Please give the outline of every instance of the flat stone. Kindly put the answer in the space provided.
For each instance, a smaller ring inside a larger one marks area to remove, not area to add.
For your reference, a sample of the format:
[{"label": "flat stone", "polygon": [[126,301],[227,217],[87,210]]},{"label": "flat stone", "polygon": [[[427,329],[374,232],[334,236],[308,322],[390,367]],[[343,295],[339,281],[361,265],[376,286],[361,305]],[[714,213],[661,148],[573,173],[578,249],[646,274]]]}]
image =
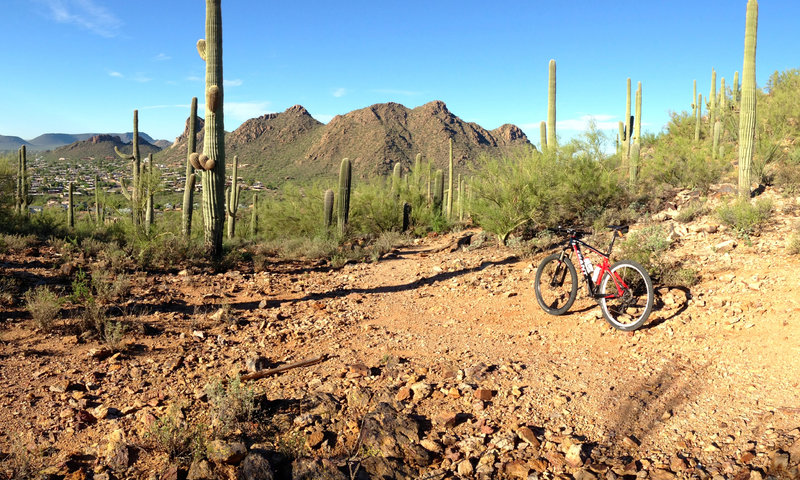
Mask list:
[{"label": "flat stone", "polygon": [[104,456],[106,464],[115,471],[123,471],[127,469],[130,463],[130,456],[127,442],[125,438],[124,430],[118,429],[108,435],[106,438],[107,443]]},{"label": "flat stone", "polygon": [[414,399],[416,401],[422,400],[431,394],[432,388],[430,385],[424,382],[418,382],[410,386],[413,393]]},{"label": "flat stone", "polygon": [[306,437],[306,442],[309,447],[313,449],[317,448],[321,445],[325,438],[324,436],[324,432],[320,430],[316,430]]},{"label": "flat stone", "polygon": [[527,479],[530,471],[530,468],[527,463],[521,460],[515,460],[504,465],[503,469],[508,477],[513,478]]},{"label": "flat stone", "polygon": [[474,393],[474,397],[479,400],[484,401],[489,401],[493,398],[493,394],[492,390],[486,389],[477,389]]},{"label": "flat stone", "polygon": [[213,480],[215,477],[207,460],[203,459],[193,461],[189,469],[187,476],[187,480]]},{"label": "flat stone", "polygon": [[247,452],[246,446],[240,442],[235,442],[229,443],[219,440],[214,440],[209,444],[208,451],[208,459],[216,463],[223,463],[232,465],[236,465],[244,459]]},{"label": "flat stone", "polygon": [[676,474],[668,470],[660,469],[655,469],[650,472],[649,478],[652,480],[672,480],[676,478]]},{"label": "flat stone", "polygon": [[570,446],[567,451],[565,455],[565,460],[568,465],[574,468],[580,467],[583,463],[583,459],[582,455],[583,445],[579,443],[577,443]]},{"label": "flat stone", "polygon": [[529,445],[536,449],[540,448],[541,443],[536,437],[533,431],[527,426],[524,426],[519,428],[516,432],[520,439],[527,443]]},{"label": "flat stone", "polygon": [[458,463],[456,470],[458,474],[462,477],[470,477],[474,472],[474,468],[471,462],[467,458]]},{"label": "flat stone", "polygon": [[413,393],[411,389],[407,387],[401,387],[395,396],[396,401],[405,401],[411,398],[411,397]]}]

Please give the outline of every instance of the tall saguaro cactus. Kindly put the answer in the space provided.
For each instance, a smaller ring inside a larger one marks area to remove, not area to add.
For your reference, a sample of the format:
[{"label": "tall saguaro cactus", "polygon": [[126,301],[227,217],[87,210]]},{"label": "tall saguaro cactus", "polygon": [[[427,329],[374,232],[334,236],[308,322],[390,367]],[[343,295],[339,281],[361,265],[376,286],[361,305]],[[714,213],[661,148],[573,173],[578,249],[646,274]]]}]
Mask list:
[{"label": "tall saguaro cactus", "polygon": [[699,143],[700,137],[700,129],[702,117],[702,93],[699,93],[697,99],[697,104],[695,112],[695,124],[694,141]]},{"label": "tall saguaro cactus", "polygon": [[734,107],[738,106],[739,98],[739,73],[737,70],[734,74],[732,89],[732,102]]},{"label": "tall saguaro cactus", "polygon": [[323,221],[326,231],[329,230],[333,223],[334,195],[333,189],[327,189],[323,195]]},{"label": "tall saguaro cactus", "polygon": [[25,216],[29,215],[29,206],[30,202],[29,191],[29,180],[27,172],[27,159],[26,146],[22,145],[19,150],[18,155],[17,197],[16,205],[16,212]]},{"label": "tall saguaro cactus", "polygon": [[193,97],[191,103],[187,137],[186,179],[183,199],[182,218],[182,234],[185,239],[189,238],[191,234],[194,198],[194,192],[196,181],[196,175],[189,157],[196,152],[196,135],[197,97]]},{"label": "tall saguaro cactus", "polygon": [[154,191],[156,187],[155,183],[156,179],[153,163],[153,155],[148,153],[146,172],[146,184],[145,188],[146,194],[145,219],[145,226],[146,232],[149,236],[151,229],[154,222]]},{"label": "tall saguaro cactus", "polygon": [[443,172],[441,169],[437,169],[434,175],[433,200],[433,210],[435,214],[441,215],[442,213],[444,190]]},{"label": "tall saguaro cactus", "polygon": [[641,131],[642,103],[642,83],[638,82],[636,94],[635,105],[635,117],[633,135],[632,141],[635,143],[640,145]]},{"label": "tall saguaro cactus", "polygon": [[100,193],[99,176],[94,174],[95,205],[95,220],[98,225],[102,223],[102,218],[100,198]]},{"label": "tall saguaro cactus", "polygon": [[556,132],[556,63],[554,59],[550,59],[549,65],[548,103],[547,136],[547,140],[548,148],[552,149],[557,147]]},{"label": "tall saguaro cactus", "polygon": [[541,121],[540,124],[540,149],[543,153],[547,146],[547,124],[545,121]]},{"label": "tall saguaro cactus", "polygon": [[755,136],[756,110],[756,81],[755,74],[758,10],[758,0],[748,0],[747,6],[742,79],[739,140],[739,175],[738,182],[739,196],[750,196],[750,182],[751,166]]},{"label": "tall saguaro cactus", "polygon": [[446,212],[447,218],[450,219],[452,215],[453,206],[454,188],[454,168],[453,145],[453,141],[451,137],[449,140],[449,172],[448,177],[449,181],[448,186],[448,192]]},{"label": "tall saguaro cactus", "polygon": [[122,160],[132,160],[132,180],[131,191],[129,192],[123,179],[122,186],[122,192],[131,205],[132,215],[132,220],[135,227],[139,227],[142,221],[142,211],[143,207],[142,198],[143,192],[141,174],[141,159],[139,150],[138,119],[138,110],[134,110],[133,125],[132,154],[124,154],[115,146],[116,153]]},{"label": "tall saguaro cactus", "polygon": [[205,90],[205,130],[203,154],[194,153],[189,157],[193,167],[204,172],[202,176],[204,232],[204,245],[209,254],[215,258],[222,254],[222,244],[225,215],[225,200],[224,196],[225,184],[224,122],[223,107],[223,62],[222,37],[221,0],[206,0],[205,38],[197,41],[197,51],[206,63]]},{"label": "tall saguaro cactus", "polygon": [[72,229],[75,225],[74,216],[74,183],[70,182],[68,185],[68,198],[67,219],[67,223],[68,227]]},{"label": "tall saguaro cactus", "polygon": [[717,109],[716,100],[717,95],[716,94],[716,71],[712,68],[711,84],[710,93],[708,100],[709,104],[709,125],[713,126],[713,125],[716,120]]},{"label": "tall saguaro cactus", "polygon": [[623,143],[623,149],[626,159],[630,158],[630,146],[632,133],[631,130],[631,124],[630,120],[631,116],[631,80],[628,76],[627,81],[626,110],[624,119],[625,125],[624,138],[620,139]]},{"label": "tall saguaro cactus", "polygon": [[252,198],[251,222],[250,223],[250,237],[254,240],[258,234],[259,231],[258,226],[258,197],[257,192],[254,192]]},{"label": "tall saguaro cactus", "polygon": [[231,186],[225,192],[227,218],[228,222],[227,235],[230,240],[235,236],[236,216],[238,210],[239,202],[241,190],[241,186],[238,182],[238,156],[234,156],[234,160]]},{"label": "tall saguaro cactus", "polygon": [[344,158],[340,166],[338,202],[338,213],[337,224],[340,235],[344,236],[349,222],[349,209],[351,192],[352,178],[352,167],[349,158]]}]

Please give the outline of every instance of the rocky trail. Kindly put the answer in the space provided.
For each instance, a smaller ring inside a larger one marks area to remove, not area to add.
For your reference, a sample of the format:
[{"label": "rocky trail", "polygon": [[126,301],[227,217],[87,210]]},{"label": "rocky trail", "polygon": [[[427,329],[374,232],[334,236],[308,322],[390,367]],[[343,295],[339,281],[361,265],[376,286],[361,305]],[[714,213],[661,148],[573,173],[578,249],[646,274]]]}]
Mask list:
[{"label": "rocky trail", "polygon": [[[22,305],[0,307],[0,479],[26,451],[43,478],[576,478],[711,478],[718,479],[797,478],[800,461],[800,275],[800,258],[786,254],[786,240],[796,228],[798,200],[769,191],[776,212],[758,236],[746,241],[724,230],[710,213],[686,225],[672,220],[686,198],[676,197],[675,209],[660,213],[655,220],[669,226],[675,238],[670,253],[700,271],[700,283],[688,288],[657,284],[656,308],[644,328],[630,334],[614,330],[602,319],[599,308],[579,291],[579,300],[564,317],[547,316],[537,305],[532,286],[536,266],[546,253],[519,257],[508,249],[479,244],[477,231],[470,246],[451,248],[466,232],[417,240],[373,263],[349,264],[335,271],[322,264],[279,262],[258,273],[247,267],[218,274],[200,269],[172,273],[136,274],[121,317],[129,325],[124,349],[115,353],[98,340],[73,334],[66,328],[49,333],[38,331]],[[207,459],[169,459],[152,438],[153,427],[172,414],[186,427],[205,422],[213,403],[206,386],[222,379],[322,355],[325,360],[247,383],[255,397],[256,413],[207,446]],[[56,253],[45,245],[0,256],[2,273],[29,281],[68,282],[54,266]]]}]

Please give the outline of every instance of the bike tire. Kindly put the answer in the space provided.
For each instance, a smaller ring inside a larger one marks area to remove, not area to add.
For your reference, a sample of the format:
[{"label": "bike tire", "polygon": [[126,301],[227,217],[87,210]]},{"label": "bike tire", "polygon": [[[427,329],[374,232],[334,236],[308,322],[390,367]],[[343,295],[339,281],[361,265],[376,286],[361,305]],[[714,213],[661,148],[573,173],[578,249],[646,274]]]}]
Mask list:
[{"label": "bike tire", "polygon": [[625,331],[632,331],[641,327],[647,320],[652,310],[654,303],[654,291],[652,281],[644,267],[635,261],[627,260],[622,260],[611,265],[610,270],[621,278],[630,287],[625,289],[621,297],[618,293],[616,283],[608,272],[604,274],[600,282],[599,292],[600,297],[598,300],[603,314],[607,322],[615,328]]},{"label": "bike tire", "polygon": [[569,257],[563,257],[559,254],[553,254],[542,260],[537,269],[534,284],[535,296],[541,308],[550,315],[562,315],[571,307],[575,300],[578,289],[578,278],[576,270]]}]

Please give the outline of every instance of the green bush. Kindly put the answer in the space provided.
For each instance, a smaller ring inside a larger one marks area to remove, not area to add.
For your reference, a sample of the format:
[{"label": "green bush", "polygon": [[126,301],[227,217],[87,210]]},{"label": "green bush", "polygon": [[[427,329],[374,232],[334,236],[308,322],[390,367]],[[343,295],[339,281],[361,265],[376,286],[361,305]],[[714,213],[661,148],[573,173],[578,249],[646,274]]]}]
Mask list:
[{"label": "green bush", "polygon": [[676,221],[683,223],[687,223],[708,213],[708,209],[703,200],[696,200],[687,204],[680,210],[675,218]]},{"label": "green bush", "polygon": [[253,389],[244,384],[238,376],[227,381],[220,380],[206,387],[206,391],[211,409],[211,426],[217,436],[227,437],[245,422],[249,422],[252,418],[256,411],[255,396]]},{"label": "green bush", "polygon": [[60,312],[63,301],[49,286],[40,286],[32,290],[28,290],[25,294],[26,307],[38,327],[43,331],[48,332],[52,329],[57,318]]},{"label": "green bush", "polygon": [[654,143],[651,157],[642,163],[641,175],[643,188],[652,190],[657,184],[667,184],[675,188],[696,189],[707,192],[712,184],[719,182],[725,173],[732,171],[728,162],[725,158],[719,157],[712,159],[704,145],[695,144],[693,139],[676,136],[661,135]]},{"label": "green bush", "polygon": [[755,234],[758,228],[768,220],[772,211],[772,202],[768,199],[758,199],[753,203],[746,199],[739,199],[734,202],[718,208],[717,214],[721,222],[731,228],[738,234],[742,236],[749,236]]},{"label": "green bush", "polygon": [[514,150],[501,157],[481,156],[473,169],[470,184],[473,194],[469,207],[474,221],[488,231],[496,235],[504,245],[513,231],[523,225],[529,223],[537,227],[576,223],[591,224],[609,209],[622,209],[628,202],[619,174],[619,158],[604,154],[604,136],[591,127],[584,135],[554,150],[539,152],[532,148]]}]

